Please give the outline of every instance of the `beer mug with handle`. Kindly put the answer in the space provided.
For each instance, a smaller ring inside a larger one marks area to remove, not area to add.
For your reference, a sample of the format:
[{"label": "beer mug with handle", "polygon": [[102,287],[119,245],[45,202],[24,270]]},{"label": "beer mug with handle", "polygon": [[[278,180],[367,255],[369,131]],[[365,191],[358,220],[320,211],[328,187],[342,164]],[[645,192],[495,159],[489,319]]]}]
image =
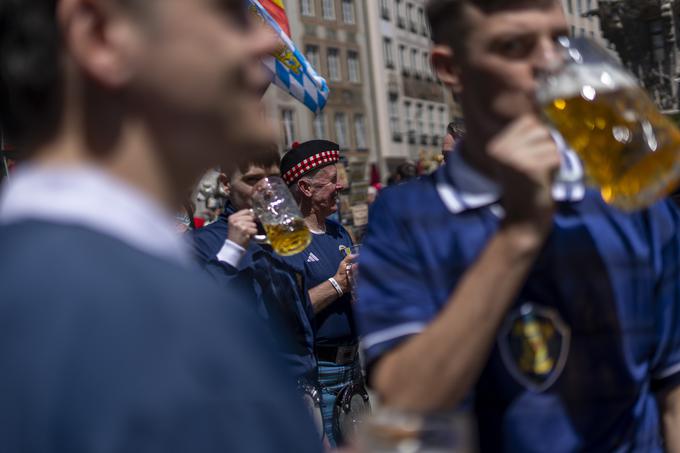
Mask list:
[{"label": "beer mug with handle", "polygon": [[574,149],[584,163],[588,184],[598,187],[605,202],[627,211],[631,211],[647,207],[671,192],[680,180],[680,132],[672,122],[660,112],[646,93],[637,82],[607,51],[588,39],[563,37],[558,40],[559,54],[562,58],[548,71],[541,76],[537,93],[537,98],[546,119],[564,138],[570,147]]},{"label": "beer mug with handle", "polygon": [[311,243],[311,234],[306,226],[298,206],[283,180],[278,177],[268,177],[258,182],[253,189],[252,204],[252,209],[264,228],[266,235],[259,235],[255,237],[256,241],[269,243],[277,254],[284,256],[290,256],[301,252]]}]

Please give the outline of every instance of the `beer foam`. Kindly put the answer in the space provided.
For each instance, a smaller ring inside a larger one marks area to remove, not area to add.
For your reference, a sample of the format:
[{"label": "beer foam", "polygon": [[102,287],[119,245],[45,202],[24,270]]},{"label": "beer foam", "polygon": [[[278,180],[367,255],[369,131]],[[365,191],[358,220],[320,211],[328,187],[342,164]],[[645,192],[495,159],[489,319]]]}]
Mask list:
[{"label": "beer foam", "polygon": [[607,63],[589,64],[573,65],[557,74],[547,76],[537,92],[537,99],[542,105],[556,99],[580,96],[592,100],[598,94],[620,90],[624,88],[634,88],[638,86],[634,78],[621,69]]}]

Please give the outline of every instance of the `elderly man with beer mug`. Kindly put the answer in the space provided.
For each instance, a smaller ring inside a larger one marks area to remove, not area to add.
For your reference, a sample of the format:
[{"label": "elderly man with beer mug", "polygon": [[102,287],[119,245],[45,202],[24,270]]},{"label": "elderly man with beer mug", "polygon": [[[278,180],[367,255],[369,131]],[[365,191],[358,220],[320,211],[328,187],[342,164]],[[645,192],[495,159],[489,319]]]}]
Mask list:
[{"label": "elderly man with beer mug", "polygon": [[323,402],[324,429],[332,446],[343,443],[344,425],[342,421],[354,416],[346,417],[348,411],[364,410],[368,402],[358,359],[358,339],[352,309],[351,285],[348,276],[348,265],[354,261],[355,256],[344,252],[352,247],[352,239],[342,225],[327,218],[337,210],[338,192],[343,188],[338,182],[336,165],[340,158],[339,145],[328,140],[312,140],[292,147],[282,158],[281,167],[282,177],[291,189],[312,236],[311,244],[302,254],[282,258],[298,272],[305,276],[310,287],[309,295],[313,308],[316,334],[315,351],[319,364],[319,373]]},{"label": "elderly man with beer mug", "polygon": [[[385,191],[373,205],[362,252],[358,302],[355,308],[368,363],[370,382],[386,406],[403,411],[428,413],[451,410],[466,400],[473,402],[481,452],[522,451],[680,451],[680,213],[670,201],[661,199],[677,180],[679,143],[677,132],[651,106],[629,76],[605,60],[584,69],[597,53],[566,39],[569,29],[559,0],[432,0],[427,7],[435,44],[431,54],[439,79],[461,97],[468,132],[444,166],[432,175]],[[568,143],[548,126],[548,122],[561,132]]]}]

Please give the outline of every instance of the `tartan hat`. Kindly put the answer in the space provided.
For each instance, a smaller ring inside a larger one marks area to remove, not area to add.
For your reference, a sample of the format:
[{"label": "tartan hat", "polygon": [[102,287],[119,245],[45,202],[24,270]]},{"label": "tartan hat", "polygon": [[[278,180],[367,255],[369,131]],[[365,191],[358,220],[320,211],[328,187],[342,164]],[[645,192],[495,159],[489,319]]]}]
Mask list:
[{"label": "tartan hat", "polygon": [[283,180],[289,185],[294,183],[303,176],[313,170],[337,163],[340,159],[339,144],[325,140],[312,140],[301,144],[294,143],[292,148],[283,156],[280,167]]}]

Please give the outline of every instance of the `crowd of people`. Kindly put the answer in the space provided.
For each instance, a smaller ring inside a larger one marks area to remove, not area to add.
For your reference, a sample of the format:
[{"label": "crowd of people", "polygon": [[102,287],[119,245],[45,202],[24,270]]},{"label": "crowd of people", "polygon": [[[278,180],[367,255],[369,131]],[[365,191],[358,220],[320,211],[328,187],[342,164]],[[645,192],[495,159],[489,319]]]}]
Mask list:
[{"label": "crowd of people", "polygon": [[[431,0],[426,8],[433,36],[432,62],[440,81],[460,99],[466,120],[450,124],[443,142],[444,164],[431,174],[418,177],[417,165],[403,165],[371,206],[368,228],[358,252],[349,233],[332,218],[338,206],[339,145],[322,137],[293,146],[280,156],[272,126],[263,118],[259,99],[269,83],[259,62],[278,47],[276,39],[251,16],[244,0],[0,0],[0,124],[16,145],[20,161],[0,193],[0,452],[317,452],[341,448],[360,451],[351,436],[366,426],[372,405],[406,414],[473,413],[479,452],[680,452],[680,211],[669,198],[630,214],[605,204],[599,191],[585,185],[585,172],[576,154],[543,122],[534,100],[538,74],[550,64],[559,38],[570,33],[558,0]],[[311,239],[303,252],[285,256],[274,251],[255,209],[256,186],[278,177],[287,185]],[[219,168],[227,199],[209,226],[194,225],[186,194],[210,168]]]}]

